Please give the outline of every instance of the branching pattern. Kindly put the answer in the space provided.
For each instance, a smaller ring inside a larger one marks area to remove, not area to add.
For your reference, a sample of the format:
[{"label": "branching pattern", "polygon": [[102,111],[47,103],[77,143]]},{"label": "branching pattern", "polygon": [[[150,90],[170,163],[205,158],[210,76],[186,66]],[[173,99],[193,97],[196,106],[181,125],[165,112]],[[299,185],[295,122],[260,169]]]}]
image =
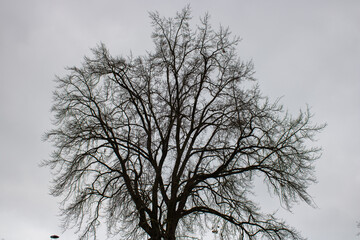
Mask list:
[{"label": "branching pattern", "polygon": [[56,173],[52,190],[54,196],[64,196],[62,209],[65,227],[78,226],[83,240],[94,235],[101,220],[106,219],[109,233],[120,235],[126,239],[139,239],[143,238],[172,240],[203,229],[215,229],[221,239],[302,239],[298,233],[271,215],[263,214],[249,197],[254,176],[263,177],[264,181],[288,208],[295,201],[302,200],[311,205],[311,199],[307,192],[308,185],[315,180],[313,174],[313,161],[319,157],[319,148],[308,148],[307,144],[322,127],[310,123],[311,114],[307,110],[295,118],[285,114],[278,102],[270,103],[260,92],[253,79],[253,65],[240,60],[234,50],[240,39],[233,38],[227,28],[212,29],[206,15],[194,32],[190,27],[190,9],[186,8],[172,19],[161,18],[156,12],[150,15],[153,23],[155,50],[146,56],[134,58],[112,57],[103,44],[93,50],[94,58],[86,58],[81,68],[71,67],[68,76],[57,78],[58,86],[54,96],[55,128],[47,133],[46,138],[53,143],[56,149],[51,159],[45,162]]}]

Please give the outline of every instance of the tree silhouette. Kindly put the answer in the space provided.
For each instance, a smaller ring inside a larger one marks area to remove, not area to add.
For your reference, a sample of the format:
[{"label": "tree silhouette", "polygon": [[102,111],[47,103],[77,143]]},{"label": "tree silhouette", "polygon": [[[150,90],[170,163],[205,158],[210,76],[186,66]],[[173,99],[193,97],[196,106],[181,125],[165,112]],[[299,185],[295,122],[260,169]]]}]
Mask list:
[{"label": "tree silhouette", "polygon": [[53,142],[55,150],[51,159],[43,162],[55,171],[52,195],[64,197],[62,208],[65,228],[76,226],[83,232],[79,237],[85,239],[96,234],[96,230],[102,219],[106,220],[109,232],[114,235],[119,234],[127,239],[183,239],[198,231],[209,229],[224,239],[303,239],[296,231],[271,215],[262,213],[250,197],[254,178],[261,177],[287,208],[295,201],[302,200],[311,205],[311,198],[307,192],[308,185],[314,181],[313,170],[313,161],[319,157],[319,148],[308,147],[308,142],[323,126],[315,125],[310,122],[311,115],[308,110],[294,118],[282,110],[282,106],[278,102],[272,103],[260,93],[253,77],[253,65],[249,62],[242,62],[236,54],[236,49],[239,39],[231,36],[229,29],[221,27],[215,30],[210,27],[208,15],[204,17],[194,31],[189,26],[190,10],[186,7],[173,18],[161,18],[158,13],[150,13],[154,30],[152,37],[155,44],[155,50],[142,57],[112,57],[103,44],[93,50],[94,57],[85,59],[82,66],[69,68],[69,75],[57,78],[58,85],[54,97],[55,128],[46,134],[46,139]]}]

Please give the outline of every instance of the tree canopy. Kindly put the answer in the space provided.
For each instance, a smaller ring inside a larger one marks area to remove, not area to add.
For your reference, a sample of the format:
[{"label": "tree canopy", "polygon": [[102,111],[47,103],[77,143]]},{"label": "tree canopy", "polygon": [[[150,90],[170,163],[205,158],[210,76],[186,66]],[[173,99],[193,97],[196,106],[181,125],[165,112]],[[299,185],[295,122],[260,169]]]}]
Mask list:
[{"label": "tree canopy", "polygon": [[51,158],[43,163],[52,168],[55,174],[51,194],[63,197],[62,211],[65,227],[77,226],[81,232],[80,238],[86,239],[90,236],[94,236],[101,220],[107,223],[109,233],[129,239],[184,239],[199,231],[212,231],[223,239],[303,239],[296,231],[272,215],[263,213],[251,197],[255,177],[261,178],[286,207],[290,207],[292,202],[302,200],[311,205],[312,201],[307,191],[309,184],[315,181],[313,163],[319,156],[319,148],[309,146],[313,137],[324,126],[311,123],[311,112],[307,110],[294,117],[287,113],[279,102],[271,102],[261,94],[253,75],[253,64],[240,59],[236,51],[239,38],[233,37],[228,28],[212,29],[207,14],[193,30],[190,26],[191,13],[186,7],[173,18],[163,18],[157,13],[150,14],[154,30],[152,37],[156,48],[144,56],[134,57],[113,57],[103,44],[93,49],[93,57],[86,57],[81,67],[71,67],[67,76],[57,78],[57,89],[54,93],[54,104],[55,128],[46,133],[46,139],[53,142],[55,150]]}]

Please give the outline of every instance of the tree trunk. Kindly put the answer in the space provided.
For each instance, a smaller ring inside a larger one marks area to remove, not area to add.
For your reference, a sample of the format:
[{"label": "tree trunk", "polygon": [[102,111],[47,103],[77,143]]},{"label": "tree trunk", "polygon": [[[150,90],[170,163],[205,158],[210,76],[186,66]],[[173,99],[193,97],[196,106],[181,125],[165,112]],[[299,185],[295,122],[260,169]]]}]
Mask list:
[{"label": "tree trunk", "polygon": [[172,219],[168,219],[168,223],[167,227],[166,232],[165,240],[176,240],[175,233],[176,235],[176,229],[178,221],[178,219],[174,218],[170,218]]}]

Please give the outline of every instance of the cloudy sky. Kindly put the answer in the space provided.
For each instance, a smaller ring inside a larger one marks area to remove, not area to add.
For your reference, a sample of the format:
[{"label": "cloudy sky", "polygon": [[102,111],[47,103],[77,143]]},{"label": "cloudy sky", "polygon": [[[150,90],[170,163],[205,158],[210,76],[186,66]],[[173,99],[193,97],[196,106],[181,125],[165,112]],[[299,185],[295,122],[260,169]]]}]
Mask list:
[{"label": "cloudy sky", "polygon": [[[360,136],[360,0],[325,1],[249,0],[195,0],[191,4],[195,23],[205,12],[210,12],[213,26],[229,26],[233,33],[243,39],[238,48],[239,55],[245,60],[252,60],[255,66],[256,77],[264,94],[273,98],[282,97],[281,101],[289,111],[295,113],[308,104],[315,115],[314,121],[328,124],[327,128],[318,136],[317,144],[323,147],[323,155],[316,165],[317,184],[309,189],[317,205],[316,209],[302,203],[295,205],[291,213],[282,209],[275,200],[261,192],[257,195],[264,210],[278,211],[278,215],[300,231],[311,240],[335,240],[360,239],[356,234],[360,229],[355,227],[360,218],[360,161],[359,156]],[[96,0],[0,0],[0,239],[9,240],[27,239],[32,240],[49,239],[50,234],[60,234],[62,239],[77,239],[73,229],[62,234],[59,227],[58,204],[59,200],[48,195],[50,177],[49,170],[38,166],[41,160],[48,158],[52,146],[41,141],[42,134],[52,126],[50,109],[55,75],[64,75],[66,66],[80,65],[84,55],[89,55],[89,49],[101,42],[105,43],[113,55],[144,54],[146,50],[153,50],[153,45],[150,36],[152,30],[147,12],[157,10],[161,15],[172,16],[190,2],[184,1],[155,0],[150,1]],[[103,234],[99,239],[106,239]]]}]

